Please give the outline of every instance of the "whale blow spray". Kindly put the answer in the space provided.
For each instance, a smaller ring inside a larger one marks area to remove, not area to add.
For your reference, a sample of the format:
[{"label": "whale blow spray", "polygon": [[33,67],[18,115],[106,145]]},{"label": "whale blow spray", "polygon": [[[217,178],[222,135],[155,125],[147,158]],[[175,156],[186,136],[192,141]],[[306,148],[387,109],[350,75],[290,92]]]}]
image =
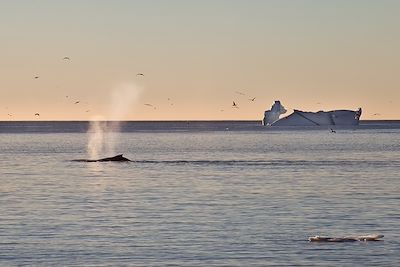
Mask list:
[{"label": "whale blow spray", "polygon": [[87,152],[89,157],[93,159],[98,158],[102,155],[113,155],[116,153],[115,148],[121,128],[121,120],[126,119],[129,114],[133,109],[138,99],[139,95],[142,90],[141,88],[132,83],[125,83],[115,87],[111,93],[111,99],[107,117],[97,116],[90,121],[88,131],[88,143]]}]

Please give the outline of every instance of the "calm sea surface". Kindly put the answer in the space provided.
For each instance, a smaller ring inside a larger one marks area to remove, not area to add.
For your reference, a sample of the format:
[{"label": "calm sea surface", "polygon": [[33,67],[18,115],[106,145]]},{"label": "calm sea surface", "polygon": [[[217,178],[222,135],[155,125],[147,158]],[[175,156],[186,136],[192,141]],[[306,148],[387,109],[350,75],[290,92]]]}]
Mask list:
[{"label": "calm sea surface", "polygon": [[[122,153],[134,162],[124,163],[97,163],[71,162],[72,159],[88,158],[87,147],[91,134],[86,133],[87,123],[71,122],[3,123],[0,128],[0,266],[343,266],[400,266],[400,122],[379,122],[363,124],[356,129],[337,129],[337,133],[331,133],[329,129],[267,130],[254,122],[133,122],[121,124],[121,133],[115,133],[104,143],[115,142],[115,153]],[[308,237],[314,235],[342,236],[377,233],[386,235],[383,242],[308,243]]]}]

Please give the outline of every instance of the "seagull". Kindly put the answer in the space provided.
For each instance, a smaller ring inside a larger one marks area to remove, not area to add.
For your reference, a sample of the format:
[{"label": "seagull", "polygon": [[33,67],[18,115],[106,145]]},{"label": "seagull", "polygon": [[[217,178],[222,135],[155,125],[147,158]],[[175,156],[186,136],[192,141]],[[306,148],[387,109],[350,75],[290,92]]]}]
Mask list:
[{"label": "seagull", "polygon": [[332,133],[336,133],[336,131],[331,128],[330,129]]},{"label": "seagull", "polygon": [[40,116],[40,114],[39,113],[35,113],[35,116]]},{"label": "seagull", "polygon": [[254,102],[256,98],[255,96],[254,98],[248,99],[250,101]]},{"label": "seagull", "polygon": [[137,73],[136,76],[144,76],[144,74],[142,73]]},{"label": "seagull", "polygon": [[73,104],[79,104],[80,102],[81,101],[77,101]]},{"label": "seagull", "polygon": [[150,107],[153,107],[155,109],[157,108],[151,104],[147,103],[143,104]]},{"label": "seagull", "polygon": [[237,108],[238,108],[237,103],[236,105],[235,101],[233,101],[232,107]]}]

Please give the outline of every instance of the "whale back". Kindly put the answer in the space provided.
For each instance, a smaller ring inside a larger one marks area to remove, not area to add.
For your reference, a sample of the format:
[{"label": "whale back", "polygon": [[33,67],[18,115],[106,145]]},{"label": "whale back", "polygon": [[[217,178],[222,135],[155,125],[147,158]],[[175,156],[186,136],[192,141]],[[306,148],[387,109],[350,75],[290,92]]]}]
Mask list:
[{"label": "whale back", "polygon": [[78,162],[127,162],[132,161],[127,158],[123,157],[123,154],[120,154],[113,157],[109,157],[100,159],[77,159],[71,161]]},{"label": "whale back", "polygon": [[123,158],[123,154],[118,154],[120,155],[117,155],[113,157],[104,158],[97,160],[101,162],[108,161],[130,161],[130,160],[124,157]]}]

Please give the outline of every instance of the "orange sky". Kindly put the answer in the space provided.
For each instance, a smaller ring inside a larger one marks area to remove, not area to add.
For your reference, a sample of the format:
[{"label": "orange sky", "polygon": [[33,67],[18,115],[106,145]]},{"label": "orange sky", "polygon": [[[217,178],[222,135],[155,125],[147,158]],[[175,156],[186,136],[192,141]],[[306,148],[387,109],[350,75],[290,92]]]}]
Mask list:
[{"label": "orange sky", "polygon": [[[312,111],[336,109],[356,109],[361,106],[364,111],[362,119],[400,119],[400,79],[398,74],[400,70],[400,18],[398,14],[400,2],[394,1],[154,1],[3,1],[0,11],[0,120],[86,120],[99,116],[106,119],[143,120],[262,120],[264,109],[269,109],[274,100],[280,100],[286,108]],[[231,108],[233,100],[239,105],[239,109]],[[117,93],[119,101],[112,100]],[[67,55],[71,60],[62,60]],[[144,73],[144,77],[135,74]],[[33,115],[40,112],[40,117]]]}]

